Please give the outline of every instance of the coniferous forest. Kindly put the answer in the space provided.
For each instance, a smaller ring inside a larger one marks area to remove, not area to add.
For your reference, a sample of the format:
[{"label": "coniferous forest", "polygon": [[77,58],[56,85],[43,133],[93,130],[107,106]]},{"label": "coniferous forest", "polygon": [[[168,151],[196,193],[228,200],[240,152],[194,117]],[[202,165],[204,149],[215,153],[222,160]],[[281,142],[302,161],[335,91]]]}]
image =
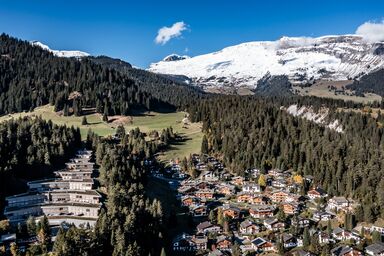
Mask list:
[{"label": "coniferous forest", "polygon": [[384,167],[384,137],[382,124],[383,120],[382,115],[375,119],[367,115],[348,112],[332,112],[329,117],[337,119],[343,124],[344,131],[340,133],[301,118],[294,117],[279,108],[278,102],[247,97],[234,97],[230,96],[202,101],[190,108],[191,118],[195,121],[203,121],[203,129],[208,138],[208,151],[222,156],[225,164],[240,174],[244,174],[245,169],[256,167],[262,167],[265,171],[275,167],[284,170],[291,169],[296,170],[303,175],[312,175],[317,185],[321,186],[331,195],[340,195],[349,196],[362,202],[362,207],[359,211],[358,220],[372,221],[378,217],[384,217],[384,180],[382,179]]},{"label": "coniferous forest", "polygon": [[29,43],[3,34],[0,37],[0,92],[0,115],[17,112],[28,111],[48,103],[55,106],[55,111],[63,110],[65,115],[71,114],[80,115],[83,108],[88,107],[96,108],[97,112],[109,115],[121,114],[128,115],[135,108],[141,108],[149,110],[155,110],[163,108],[171,110],[184,105],[183,100],[186,96],[193,99],[201,97],[199,92],[184,85],[176,85],[171,81],[158,75],[154,75],[149,72],[131,69],[129,73],[113,69],[107,64],[100,64],[92,59],[58,58],[51,53]]}]

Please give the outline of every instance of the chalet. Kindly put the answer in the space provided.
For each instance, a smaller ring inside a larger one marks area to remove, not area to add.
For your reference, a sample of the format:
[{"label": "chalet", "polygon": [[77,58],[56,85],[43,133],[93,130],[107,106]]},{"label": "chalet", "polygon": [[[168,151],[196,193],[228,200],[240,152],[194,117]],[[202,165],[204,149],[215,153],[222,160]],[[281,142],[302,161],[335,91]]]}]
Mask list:
[{"label": "chalet", "polygon": [[289,215],[293,215],[299,213],[299,204],[295,203],[285,203],[281,206],[283,206],[283,210],[285,214]]},{"label": "chalet", "polygon": [[329,234],[325,232],[320,231],[317,235],[318,235],[318,240],[320,244],[328,244],[332,242],[333,242],[333,240]]},{"label": "chalet", "polygon": [[197,191],[197,188],[193,186],[185,185],[186,186],[182,186],[178,188],[178,192],[185,195],[193,195],[193,193]]},{"label": "chalet", "polygon": [[214,191],[209,189],[202,189],[204,190],[199,190],[195,192],[195,196],[202,199],[202,198],[207,199],[213,199],[214,197]]},{"label": "chalet", "polygon": [[283,175],[283,171],[279,169],[271,169],[273,170],[269,170],[268,173],[269,176],[278,177],[282,176]]},{"label": "chalet", "polygon": [[197,206],[196,206],[191,210],[192,214],[194,217],[198,217],[207,216],[207,207],[204,205],[199,205]]},{"label": "chalet", "polygon": [[300,217],[299,215],[298,217],[296,217],[292,218],[291,222],[292,226],[294,226],[298,228],[300,228],[309,227],[311,223],[310,219]]},{"label": "chalet", "polygon": [[274,180],[273,180],[271,184],[273,187],[278,188],[283,188],[287,187],[288,184],[285,178],[279,178]]},{"label": "chalet", "polygon": [[201,222],[201,223],[197,225],[197,232],[200,233],[205,233],[203,234],[212,233],[217,233],[221,232],[221,227],[217,225],[215,225],[208,221],[204,221],[206,222]]},{"label": "chalet", "polygon": [[252,176],[250,177],[256,178],[261,174],[261,170],[259,169],[258,169],[254,168],[256,169],[251,169],[247,170],[247,174],[248,173]]},{"label": "chalet", "polygon": [[344,197],[334,197],[329,200],[328,205],[330,209],[338,211],[339,210],[346,210],[349,206],[349,201]]},{"label": "chalet", "polygon": [[231,249],[232,245],[232,239],[230,237],[223,235],[219,236],[218,236],[216,240],[216,248],[222,250],[227,250]]},{"label": "chalet", "polygon": [[203,171],[199,178],[202,180],[207,181],[218,181],[219,179],[218,175],[214,174],[216,173],[212,171]]},{"label": "chalet", "polygon": [[276,203],[280,203],[284,202],[289,195],[290,194],[284,191],[278,191],[273,193],[272,192],[271,198],[272,202]]},{"label": "chalet", "polygon": [[205,171],[207,169],[207,165],[203,163],[199,163],[195,165],[195,168],[200,171]]},{"label": "chalet", "polygon": [[275,245],[270,242],[260,237],[256,238],[257,239],[252,240],[252,246],[253,250],[260,253],[265,252],[272,252],[276,251]]},{"label": "chalet", "polygon": [[230,195],[231,195],[235,193],[235,186],[228,184],[222,184],[224,185],[220,185],[217,187],[217,191],[219,194]]},{"label": "chalet", "polygon": [[298,246],[297,240],[296,237],[291,234],[284,233],[283,235],[282,233],[282,239],[284,248],[288,249],[293,248]]},{"label": "chalet", "polygon": [[384,236],[384,227],[382,226],[376,225],[372,225],[370,231],[372,232],[376,231],[380,233],[381,233],[382,236]]},{"label": "chalet", "polygon": [[363,254],[360,251],[356,250],[351,247],[347,245],[345,246],[341,245],[331,250],[331,255],[334,256],[358,256]]},{"label": "chalet", "polygon": [[239,176],[235,176],[237,177],[233,177],[231,181],[234,185],[240,186],[243,185],[244,181],[244,178]]},{"label": "chalet", "polygon": [[184,206],[190,207],[191,206],[196,205],[200,203],[200,199],[192,196],[185,196],[181,198],[181,204]]},{"label": "chalet", "polygon": [[249,203],[257,205],[264,205],[268,203],[269,199],[266,197],[262,195],[254,195]]},{"label": "chalet", "polygon": [[260,232],[260,227],[256,224],[253,222],[249,220],[244,220],[244,221],[240,223],[240,228],[239,230],[241,234],[248,234],[252,235],[256,234]]},{"label": "chalet", "polygon": [[286,198],[285,197],[285,202],[290,203],[300,203],[305,200],[305,198],[299,195],[291,193],[290,192]]},{"label": "chalet", "polygon": [[338,228],[340,227],[336,228],[335,228],[332,233],[332,236],[338,241],[354,240],[354,241],[358,242],[362,239],[359,236],[353,233],[342,228]]},{"label": "chalet", "polygon": [[249,214],[250,212],[251,217],[256,218],[268,218],[273,216],[274,214],[275,208],[274,206],[266,205],[256,205],[258,206],[253,206],[253,207],[249,209]]},{"label": "chalet", "polygon": [[199,190],[208,190],[213,188],[214,187],[210,182],[202,181],[200,183],[199,181],[196,185],[195,183],[195,187]]},{"label": "chalet", "polygon": [[252,201],[253,197],[253,195],[246,193],[241,193],[237,195],[237,202],[242,203],[248,203]]},{"label": "chalet", "polygon": [[278,219],[274,218],[271,218],[264,220],[263,224],[267,230],[275,231],[279,231],[285,228],[285,224],[283,222],[279,222]]},{"label": "chalet", "polygon": [[317,211],[313,213],[313,219],[316,221],[327,221],[333,218],[334,216],[333,214],[328,212],[322,211]]},{"label": "chalet", "polygon": [[192,237],[192,241],[195,245],[196,250],[200,250],[204,251],[208,249],[207,248],[208,238],[204,235],[197,235]]},{"label": "chalet", "polygon": [[189,252],[196,251],[197,248],[195,242],[193,241],[193,237],[185,233],[183,233],[175,238],[172,243],[172,245],[173,251],[182,252]]},{"label": "chalet", "polygon": [[232,219],[236,219],[240,218],[240,214],[241,212],[239,208],[230,206],[228,207],[224,207],[222,211],[223,216],[226,217],[230,217]]},{"label": "chalet", "polygon": [[319,187],[317,187],[309,191],[308,192],[307,194],[310,199],[313,200],[321,198],[323,198],[327,197],[327,193],[321,188]]},{"label": "chalet", "polygon": [[243,185],[242,190],[243,192],[248,193],[258,193],[262,192],[261,188],[258,184],[252,183],[247,183]]},{"label": "chalet", "polygon": [[378,243],[375,243],[366,247],[365,250],[365,251],[367,255],[376,256],[384,256],[384,243],[380,242],[376,242]]}]

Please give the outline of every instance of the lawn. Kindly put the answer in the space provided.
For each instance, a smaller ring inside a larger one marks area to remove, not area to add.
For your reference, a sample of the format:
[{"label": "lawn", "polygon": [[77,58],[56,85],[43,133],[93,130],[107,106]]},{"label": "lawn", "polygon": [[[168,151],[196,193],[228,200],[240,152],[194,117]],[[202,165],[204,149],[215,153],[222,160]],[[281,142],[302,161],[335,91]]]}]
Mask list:
[{"label": "lawn", "polygon": [[183,123],[181,122],[187,113],[183,112],[162,113],[152,112],[148,112],[135,116],[124,117],[120,116],[112,116],[109,123],[103,122],[101,114],[95,113],[86,114],[88,125],[81,125],[83,116],[70,116],[66,117],[53,111],[53,106],[46,105],[38,108],[31,112],[26,112],[13,114],[0,117],[0,122],[8,119],[26,116],[40,116],[45,119],[60,125],[80,127],[82,139],[85,139],[88,131],[90,129],[101,136],[113,135],[118,125],[122,123],[127,131],[139,127],[141,131],[146,132],[153,130],[161,131],[161,130],[171,126],[173,130],[181,135],[185,138],[185,141],[177,145],[172,145],[169,151],[163,153],[159,158],[166,161],[172,159],[188,156],[192,153],[199,153],[202,139],[201,124],[199,123],[190,123],[187,128],[183,128]]}]

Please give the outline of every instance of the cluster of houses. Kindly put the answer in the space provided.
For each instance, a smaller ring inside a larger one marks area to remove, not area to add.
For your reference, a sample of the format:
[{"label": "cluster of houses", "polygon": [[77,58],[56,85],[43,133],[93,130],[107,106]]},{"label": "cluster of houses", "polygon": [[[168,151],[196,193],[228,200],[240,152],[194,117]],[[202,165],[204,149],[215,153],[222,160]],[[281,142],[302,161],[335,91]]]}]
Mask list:
[{"label": "cluster of houses", "polygon": [[[259,169],[247,170],[247,177],[232,176],[225,170],[218,160],[212,157],[206,157],[204,162],[197,155],[193,155],[193,162],[196,169],[200,171],[200,175],[195,179],[190,178],[182,181],[177,189],[180,203],[183,207],[187,207],[197,225],[193,234],[184,233],[174,238],[172,247],[175,252],[202,252],[202,255],[230,255],[235,245],[239,248],[243,254],[274,253],[289,252],[293,255],[314,255],[309,250],[305,251],[303,230],[307,230],[310,239],[316,236],[318,243],[322,246],[327,244],[331,249],[329,253],[336,256],[351,255],[384,255],[384,244],[379,242],[367,246],[362,250],[355,249],[361,240],[361,229],[348,230],[340,225],[332,225],[331,231],[326,228],[330,223],[337,223],[338,218],[343,214],[352,212],[357,204],[353,200],[342,197],[329,197],[325,191],[319,187],[315,187],[311,176],[296,176],[289,171],[271,170],[267,173],[262,173]],[[371,233],[376,230],[384,237],[384,227],[372,225],[365,228],[365,232]],[[311,189],[305,193],[302,189],[302,182],[307,183]]]},{"label": "cluster of houses", "polygon": [[92,151],[82,150],[77,153],[76,157],[72,159],[66,164],[66,168],[55,172],[56,178],[39,180],[28,182],[28,192],[21,194],[10,196],[6,198],[6,206],[4,212],[5,217],[12,223],[19,223],[25,222],[30,215],[38,218],[44,215],[47,217],[51,226],[59,225],[64,222],[78,226],[83,225],[88,225],[92,226],[96,223],[101,205],[101,196],[95,189],[95,182],[94,177],[96,170],[94,164],[91,160]]}]

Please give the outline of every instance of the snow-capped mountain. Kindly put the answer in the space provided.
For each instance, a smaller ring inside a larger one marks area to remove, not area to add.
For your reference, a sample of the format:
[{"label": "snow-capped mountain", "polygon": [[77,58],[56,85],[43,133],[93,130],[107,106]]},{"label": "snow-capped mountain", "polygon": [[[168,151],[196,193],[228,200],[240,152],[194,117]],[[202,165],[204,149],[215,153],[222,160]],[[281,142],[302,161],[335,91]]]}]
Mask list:
[{"label": "snow-capped mountain", "polygon": [[73,57],[78,58],[90,56],[91,55],[85,52],[79,51],[55,50],[53,50],[48,47],[48,46],[37,41],[33,41],[30,43],[34,46],[36,46],[40,47],[45,50],[52,52],[55,56],[60,57],[66,57],[68,58]]},{"label": "snow-capped mountain", "polygon": [[225,48],[217,52],[211,53],[190,58],[173,61],[164,60],[150,65],[149,71],[171,75],[184,75],[192,79],[195,84],[210,86],[244,86],[255,88],[258,82],[265,74],[276,75],[287,75],[292,82],[300,83],[318,79],[341,80],[356,78],[384,67],[384,42],[370,43],[360,36],[356,35],[344,35],[340,36],[325,36],[317,38],[297,37],[284,37],[276,41],[249,42]]}]

